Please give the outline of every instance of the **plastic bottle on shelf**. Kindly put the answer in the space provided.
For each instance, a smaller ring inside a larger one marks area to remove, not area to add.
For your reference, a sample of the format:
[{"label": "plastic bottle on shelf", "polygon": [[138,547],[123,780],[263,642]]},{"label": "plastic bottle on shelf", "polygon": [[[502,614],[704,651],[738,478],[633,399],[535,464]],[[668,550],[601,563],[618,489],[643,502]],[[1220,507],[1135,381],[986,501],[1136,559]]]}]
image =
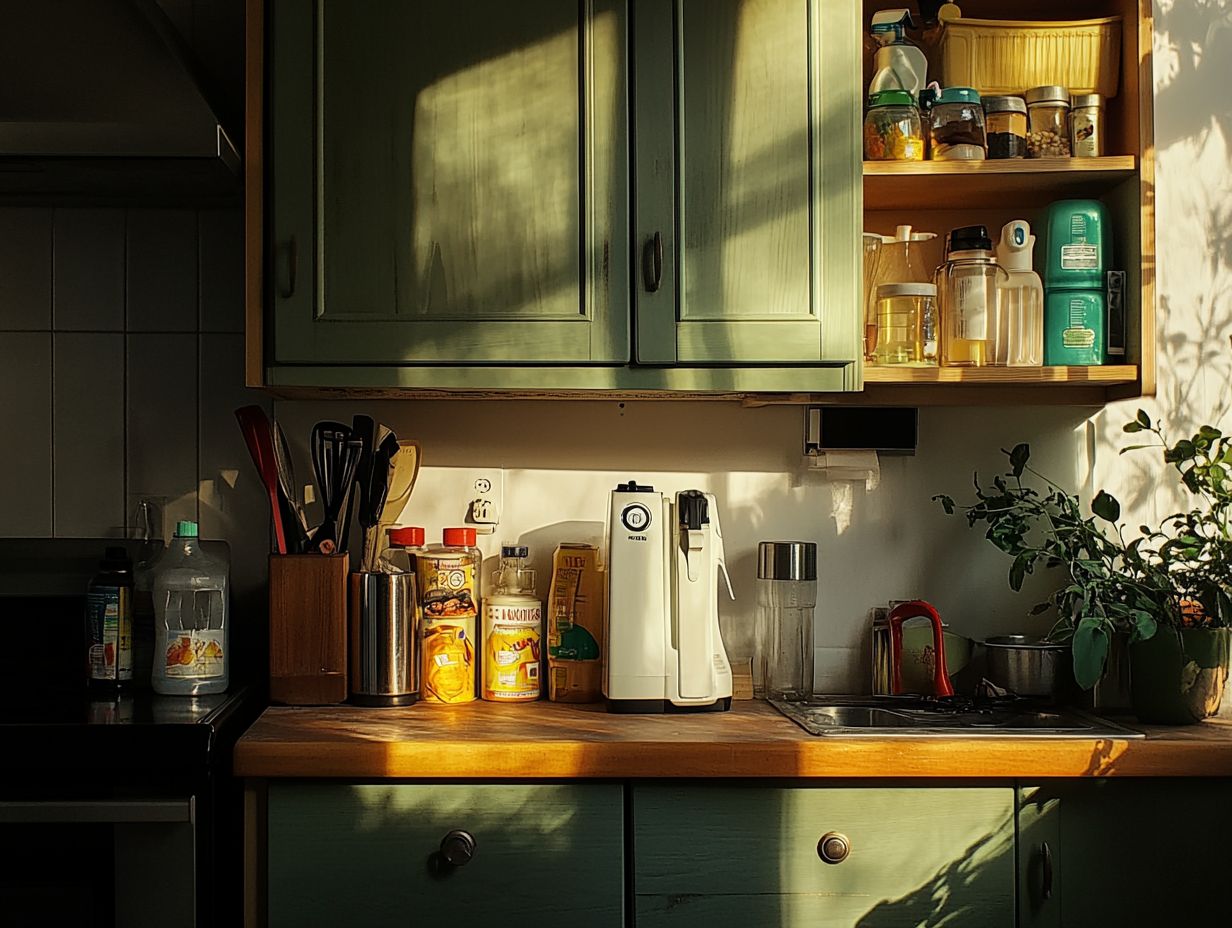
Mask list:
[{"label": "plastic bottle on shelf", "polygon": [[914,21],[908,9],[894,9],[876,12],[872,18],[870,31],[878,46],[874,56],[872,80],[869,87],[869,96],[884,91],[902,90],[909,92],[917,101],[920,93],[927,83],[927,58],[922,50],[906,38],[906,29],[914,26]]},{"label": "plastic bottle on shelf", "polygon": [[535,571],[525,566],[529,551],[526,546],[503,545],[494,590],[485,597],[483,607],[483,635],[482,698],[489,701],[510,702],[532,701],[542,697],[542,657],[543,615],[542,604],[535,594]]},{"label": "plastic bottle on shelf", "polygon": [[993,351],[996,364],[1013,367],[1037,367],[1043,364],[1043,329],[1044,293],[1042,281],[1033,268],[1033,250],[1036,240],[1025,220],[1013,220],[1003,227],[996,248],[996,261],[1008,273],[997,282],[997,312]]},{"label": "plastic bottle on shelf", "polygon": [[226,563],[208,554],[199,543],[197,522],[179,521],[173,541],[158,562],[153,591],[155,618],[154,657],[151,678],[153,689],[160,694],[195,696],[225,692],[229,684],[229,577]]}]

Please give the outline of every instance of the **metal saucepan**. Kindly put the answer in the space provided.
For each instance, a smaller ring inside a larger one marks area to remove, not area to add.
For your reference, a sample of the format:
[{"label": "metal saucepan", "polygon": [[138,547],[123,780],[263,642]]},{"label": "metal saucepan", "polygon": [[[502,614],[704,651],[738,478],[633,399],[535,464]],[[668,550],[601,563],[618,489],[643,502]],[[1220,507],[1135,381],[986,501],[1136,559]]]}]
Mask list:
[{"label": "metal saucepan", "polygon": [[987,670],[986,676],[992,682],[1020,696],[1046,697],[1056,702],[1071,701],[1077,693],[1072,670],[1071,650],[1069,645],[1053,643],[1023,635],[1008,635],[988,638],[983,643],[986,650]]}]

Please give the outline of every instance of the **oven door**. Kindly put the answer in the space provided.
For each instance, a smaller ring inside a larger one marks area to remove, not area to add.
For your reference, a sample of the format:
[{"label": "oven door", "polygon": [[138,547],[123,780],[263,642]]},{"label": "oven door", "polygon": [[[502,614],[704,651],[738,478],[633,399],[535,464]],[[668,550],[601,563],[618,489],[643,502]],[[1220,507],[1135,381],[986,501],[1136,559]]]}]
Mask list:
[{"label": "oven door", "polygon": [[0,801],[0,908],[6,928],[63,924],[93,928],[178,928],[196,925],[195,871],[196,800],[188,799],[53,801]]}]

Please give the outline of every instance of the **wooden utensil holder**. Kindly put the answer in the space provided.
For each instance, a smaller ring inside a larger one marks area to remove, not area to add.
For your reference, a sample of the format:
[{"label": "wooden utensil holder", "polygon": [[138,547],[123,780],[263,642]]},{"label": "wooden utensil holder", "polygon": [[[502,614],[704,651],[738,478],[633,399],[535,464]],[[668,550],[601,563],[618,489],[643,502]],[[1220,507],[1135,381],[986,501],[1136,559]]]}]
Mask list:
[{"label": "wooden utensil holder", "polygon": [[345,555],[272,555],[269,562],[270,698],[272,702],[288,705],[324,705],[341,703],[347,700],[347,585],[349,558]]}]

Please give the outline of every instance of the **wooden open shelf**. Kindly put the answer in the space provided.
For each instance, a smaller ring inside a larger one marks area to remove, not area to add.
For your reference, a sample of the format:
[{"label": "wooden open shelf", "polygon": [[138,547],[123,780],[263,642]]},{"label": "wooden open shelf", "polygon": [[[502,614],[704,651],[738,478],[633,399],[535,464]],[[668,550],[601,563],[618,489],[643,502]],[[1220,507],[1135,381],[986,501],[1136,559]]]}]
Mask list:
[{"label": "wooden open shelf", "polygon": [[1077,367],[1047,366],[1034,368],[984,367],[977,368],[882,366],[866,365],[864,369],[865,383],[910,385],[933,384],[992,385],[1001,386],[1049,384],[1054,385],[1097,385],[1105,386],[1134,383],[1139,375],[1137,365],[1107,365],[1095,367]]},{"label": "wooden open shelf", "polygon": [[952,209],[975,202],[986,202],[1009,207],[1040,207],[1058,199],[1074,197],[1098,197],[1135,175],[1138,160],[1132,155],[1094,158],[1035,159],[978,161],[864,162],[864,205],[866,210],[897,209]]}]

